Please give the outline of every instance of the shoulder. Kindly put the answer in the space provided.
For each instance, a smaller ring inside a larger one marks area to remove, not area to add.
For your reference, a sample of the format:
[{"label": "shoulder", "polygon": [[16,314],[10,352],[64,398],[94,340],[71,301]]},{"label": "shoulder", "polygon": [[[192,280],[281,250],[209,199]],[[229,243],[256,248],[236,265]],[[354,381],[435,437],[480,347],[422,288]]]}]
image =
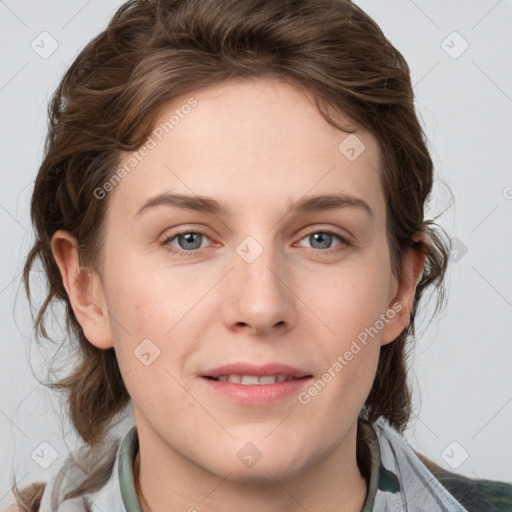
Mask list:
[{"label": "shoulder", "polygon": [[438,465],[424,455],[414,449],[414,452],[421,461],[447,491],[455,498],[470,512],[499,512],[507,510],[512,510],[512,484],[504,482],[484,479],[474,479],[449,471]]},{"label": "shoulder", "polygon": [[61,510],[60,506],[64,501],[63,509],[83,510],[91,496],[105,489],[110,480],[116,478],[117,473],[114,469],[118,461],[118,452],[123,439],[132,440],[136,434],[135,427],[131,427],[128,432],[113,432],[105,437],[100,444],[94,447],[83,445],[78,449],[76,454],[68,454],[62,465],[56,468],[47,482],[36,482],[19,489],[13,490],[15,497],[15,503],[11,503],[6,509],[0,508],[0,512],[36,512],[54,510],[56,506]]}]

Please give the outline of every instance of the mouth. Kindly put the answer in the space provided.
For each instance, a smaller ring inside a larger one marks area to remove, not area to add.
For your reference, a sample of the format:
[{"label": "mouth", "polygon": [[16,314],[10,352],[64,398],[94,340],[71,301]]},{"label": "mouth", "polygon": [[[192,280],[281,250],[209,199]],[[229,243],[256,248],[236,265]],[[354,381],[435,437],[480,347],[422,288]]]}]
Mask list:
[{"label": "mouth", "polygon": [[304,379],[312,377],[310,374],[299,378],[292,376],[283,374],[275,375],[263,375],[265,376],[247,375],[229,374],[227,375],[222,375],[218,377],[206,376],[204,377],[208,379],[220,382],[227,382],[245,385],[269,385]]},{"label": "mouth", "polygon": [[264,385],[280,383],[313,376],[306,371],[290,365],[278,363],[269,363],[262,365],[256,365],[249,363],[240,362],[224,365],[207,371],[201,376],[223,382],[230,382],[245,385]]},{"label": "mouth", "polygon": [[303,370],[287,365],[273,363],[260,366],[256,366],[248,363],[236,363],[212,369],[204,373],[201,380],[207,384],[209,389],[218,396],[226,398],[240,405],[256,405],[263,406],[289,399],[300,392],[312,379],[313,375]]}]

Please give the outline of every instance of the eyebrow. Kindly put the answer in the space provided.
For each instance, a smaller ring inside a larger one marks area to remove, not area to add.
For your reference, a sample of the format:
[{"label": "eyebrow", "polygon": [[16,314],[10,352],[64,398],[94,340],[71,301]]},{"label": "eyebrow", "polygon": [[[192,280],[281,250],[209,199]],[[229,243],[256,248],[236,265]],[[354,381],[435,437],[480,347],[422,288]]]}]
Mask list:
[{"label": "eyebrow", "polygon": [[[156,196],[148,200],[138,211],[136,215],[140,215],[150,208],[163,205],[187,210],[203,212],[218,215],[229,216],[231,212],[230,208],[224,203],[209,197],[203,196],[195,196],[179,194],[169,194],[165,193]],[[372,219],[374,216],[373,212],[368,204],[363,199],[342,193],[340,194],[334,194],[311,196],[292,201],[288,205],[287,212],[305,213],[328,210],[348,208],[358,208],[367,213]]]}]

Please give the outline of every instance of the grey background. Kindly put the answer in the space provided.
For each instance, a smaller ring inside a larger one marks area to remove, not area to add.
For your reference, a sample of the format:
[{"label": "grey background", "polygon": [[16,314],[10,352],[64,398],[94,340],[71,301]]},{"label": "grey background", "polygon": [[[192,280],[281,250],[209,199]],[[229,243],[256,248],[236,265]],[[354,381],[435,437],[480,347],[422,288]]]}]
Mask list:
[{"label": "grey background", "polygon": [[[447,282],[449,296],[447,308],[430,324],[420,323],[414,361],[415,413],[406,434],[409,442],[439,464],[469,476],[512,481],[512,381],[511,377],[512,259],[512,120],[512,0],[480,0],[464,1],[360,0],[355,2],[377,21],[392,43],[402,52],[410,65],[419,112],[428,136],[438,176],[429,210],[430,218],[448,208],[450,200],[447,186],[453,191],[455,202],[438,221],[454,239],[456,250],[452,256]],[[66,371],[65,351],[57,352],[60,342],[39,346],[34,342],[27,303],[21,287],[20,274],[31,240],[29,203],[33,180],[41,160],[45,133],[47,102],[63,73],[81,48],[104,27],[121,2],[112,0],[66,1],[0,1],[0,46],[3,50],[0,75],[1,134],[0,139],[2,159],[0,197],[0,324],[3,331],[0,382],[0,504],[11,500],[10,475],[14,469],[21,485],[49,477],[76,446],[76,439],[56,394],[43,388],[32,373],[44,380],[49,359],[62,364],[62,376]]]}]

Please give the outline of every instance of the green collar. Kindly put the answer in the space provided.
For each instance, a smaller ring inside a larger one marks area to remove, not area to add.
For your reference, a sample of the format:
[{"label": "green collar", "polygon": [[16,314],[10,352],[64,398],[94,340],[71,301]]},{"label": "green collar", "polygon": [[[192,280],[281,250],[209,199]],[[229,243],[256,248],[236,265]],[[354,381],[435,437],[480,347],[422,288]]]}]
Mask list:
[{"label": "green collar", "polygon": [[118,474],[122,499],[126,510],[132,512],[142,512],[135,487],[133,469],[133,462],[139,446],[136,426],[133,426],[124,438],[120,447],[119,455]]}]

